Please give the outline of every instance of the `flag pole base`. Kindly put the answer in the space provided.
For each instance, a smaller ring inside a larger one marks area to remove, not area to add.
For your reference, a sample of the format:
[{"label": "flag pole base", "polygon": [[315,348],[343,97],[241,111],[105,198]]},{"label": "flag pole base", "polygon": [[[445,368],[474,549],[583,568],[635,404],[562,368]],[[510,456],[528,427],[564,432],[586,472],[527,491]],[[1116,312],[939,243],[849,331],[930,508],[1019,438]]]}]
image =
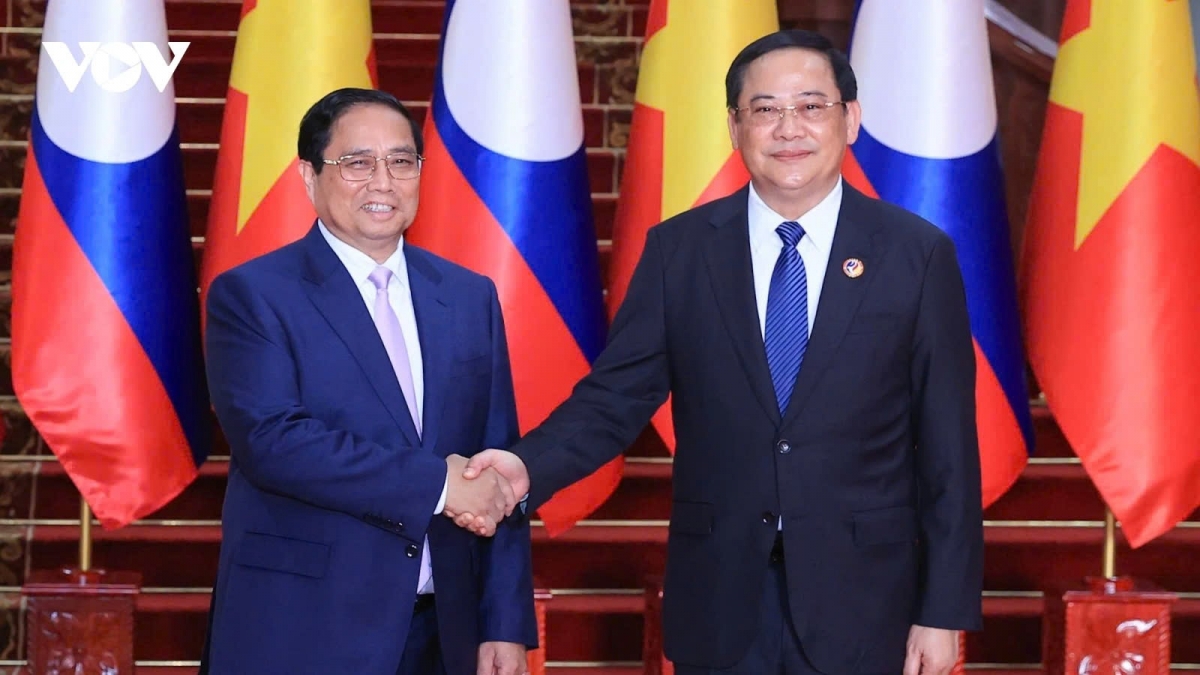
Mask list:
[{"label": "flag pole base", "polygon": [[1170,675],[1171,606],[1177,597],[1144,580],[1119,576],[1115,577],[1086,577],[1082,588],[1065,588],[1061,586],[1046,592],[1043,619],[1043,667],[1046,675],[1059,675],[1087,672],[1108,673],[1135,670],[1143,675]]},{"label": "flag pole base", "polygon": [[142,585],[139,573],[96,569],[63,568],[30,572],[21,590],[27,601],[27,644],[28,666],[25,672],[43,675],[63,675],[79,673],[109,673],[113,675],[132,675],[134,671],[133,644],[133,622],[135,601]]}]

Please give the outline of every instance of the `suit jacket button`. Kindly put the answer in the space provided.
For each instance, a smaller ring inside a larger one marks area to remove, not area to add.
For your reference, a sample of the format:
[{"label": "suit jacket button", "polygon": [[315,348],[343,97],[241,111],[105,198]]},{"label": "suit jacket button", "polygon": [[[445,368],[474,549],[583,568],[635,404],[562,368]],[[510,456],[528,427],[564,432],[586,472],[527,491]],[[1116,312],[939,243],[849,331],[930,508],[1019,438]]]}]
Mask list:
[{"label": "suit jacket button", "polygon": [[762,522],[765,524],[772,524],[777,522],[777,516],[773,513],[769,511],[765,511],[762,515]]},{"label": "suit jacket button", "polygon": [[779,441],[776,446],[779,453],[784,454],[788,454],[791,450],[791,446],[789,442],[785,439]]},{"label": "suit jacket button", "polygon": [[420,551],[417,545],[413,544],[409,544],[406,548],[405,554],[409,558],[416,558]]}]

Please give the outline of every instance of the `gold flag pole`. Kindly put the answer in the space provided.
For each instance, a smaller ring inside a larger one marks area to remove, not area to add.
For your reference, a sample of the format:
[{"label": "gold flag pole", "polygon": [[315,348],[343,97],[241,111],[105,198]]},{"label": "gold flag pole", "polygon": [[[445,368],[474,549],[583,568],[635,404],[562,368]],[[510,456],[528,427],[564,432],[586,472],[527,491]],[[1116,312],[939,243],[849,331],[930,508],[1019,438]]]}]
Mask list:
[{"label": "gold flag pole", "polygon": [[79,572],[87,572],[91,570],[92,542],[91,526],[92,514],[90,508],[86,500],[81,495],[80,502],[80,522],[79,559]]},{"label": "gold flag pole", "polygon": [[1115,534],[1115,518],[1111,509],[1106,506],[1105,511],[1105,534],[1103,552],[1102,570],[1104,579],[1108,580],[1112,580],[1116,578],[1115,563],[1115,553],[1116,549]]}]

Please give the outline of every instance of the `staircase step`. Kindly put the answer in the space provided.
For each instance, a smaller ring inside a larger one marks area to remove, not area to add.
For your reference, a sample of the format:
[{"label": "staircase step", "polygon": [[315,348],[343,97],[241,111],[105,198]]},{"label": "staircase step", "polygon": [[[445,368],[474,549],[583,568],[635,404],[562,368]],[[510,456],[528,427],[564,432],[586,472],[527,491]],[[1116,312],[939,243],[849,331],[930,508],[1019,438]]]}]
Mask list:
[{"label": "staircase step", "polygon": [[[551,662],[546,664],[546,675],[643,675],[644,671],[642,663],[631,664],[593,663],[580,664]],[[1034,675],[1042,673],[1042,663],[967,663],[967,673],[974,675]],[[138,665],[138,675],[196,675],[198,669],[193,665],[149,665]],[[1192,663],[1172,664],[1171,675],[1193,675],[1200,665]]]},{"label": "staircase step", "polygon": [[[1012,490],[985,512],[985,517],[993,521],[1037,521],[1050,519],[1066,521],[1098,521],[1104,517],[1103,503],[1081,467],[1076,464],[1034,464],[1029,466]],[[599,520],[669,519],[670,514],[670,496],[671,464],[649,458],[628,458],[623,480],[615,493],[592,517]],[[151,517],[155,519],[219,519],[227,467],[227,462],[210,462],[202,467],[200,477],[178,498]],[[76,490],[56,462],[46,462],[37,477],[38,499],[31,513],[13,514],[18,517],[68,518],[75,514],[72,501]],[[1186,522],[1200,523],[1200,509],[1190,515]]]},{"label": "staircase step", "polygon": [[[55,461],[22,463],[9,461],[0,464],[0,468],[14,484],[13,517],[35,517],[41,519],[60,519],[78,517],[79,503],[78,491],[61,465]],[[190,520],[219,520],[227,481],[228,462],[210,462],[201,466],[199,476],[174,500],[150,517],[157,520],[185,521]],[[18,467],[25,467],[27,472],[24,476],[16,475]]]},{"label": "staircase step", "polygon": [[[549,661],[546,665],[547,675],[641,675],[645,672],[641,661],[629,662],[575,662]],[[967,671],[973,675],[1034,675],[1042,671],[1039,663],[997,663],[975,664],[967,664]],[[196,663],[189,661],[171,662],[166,664],[156,661],[138,661],[137,666],[137,675],[195,675],[198,671]],[[1173,665],[1171,675],[1181,675],[1190,674],[1200,669],[1200,665],[1182,663]],[[24,666],[24,661],[0,661],[0,668]],[[13,673],[24,673],[18,670]]]},{"label": "staircase step", "polygon": [[[994,521],[1037,521],[1051,519],[1066,521],[1097,521],[1104,517],[1104,504],[1081,466],[1075,463],[1035,463],[1027,467],[1021,478],[1005,496],[985,512],[985,517]],[[670,488],[672,466],[668,458],[627,457],[623,480],[614,494],[592,517],[598,520],[667,520],[670,516],[671,499]],[[77,514],[77,490],[57,461],[29,462],[9,461],[0,466],[18,488],[9,517],[70,518]],[[227,459],[219,458],[202,465],[199,477],[177,498],[149,518],[156,520],[216,520],[220,518],[228,467]],[[0,385],[7,383],[5,367],[0,366]],[[1189,517],[1188,522],[1200,523],[1199,509]],[[37,490],[31,489],[36,480]]]},{"label": "staircase step", "polygon": [[[643,665],[639,661],[635,663],[603,662],[589,663],[561,662],[547,662],[546,667],[546,675],[643,675]],[[192,661],[163,663],[156,661],[138,661],[136,669],[138,675],[196,675],[199,667]],[[14,661],[8,664],[0,663],[0,667],[25,665],[23,661]],[[23,675],[24,671],[11,671]],[[10,671],[0,670],[0,673],[6,673]]]},{"label": "staircase step", "polygon": [[[648,576],[660,574],[664,568],[666,532],[665,521],[600,521],[590,520],[552,540],[538,522],[533,531],[536,575],[548,586],[558,588],[639,588]],[[1064,523],[1053,521],[1031,524],[990,521],[985,531],[987,568],[984,587],[990,590],[1036,590],[1055,580],[1081,579],[1099,572],[1103,532],[1099,523]],[[95,559],[104,566],[141,572],[146,586],[209,586],[215,574],[220,538],[220,526],[210,521],[147,521],[114,531],[94,530]],[[1148,578],[1173,591],[1200,591],[1200,570],[1194,564],[1195,551],[1200,544],[1200,527],[1180,527],[1134,551],[1118,545],[1118,572]],[[72,564],[77,556],[78,528],[67,520],[25,527],[17,520],[2,521],[11,541],[27,544],[26,559],[40,569]]]},{"label": "staircase step", "polygon": [[[1103,502],[1076,459],[1062,457],[1039,457],[1032,461],[1014,487],[984,514],[991,521],[1097,521],[1104,517]],[[616,492],[592,517],[597,520],[666,520],[670,514],[670,457],[653,455],[664,452],[654,444],[653,432],[644,433],[628,459],[623,480]],[[77,492],[59,464],[51,457],[41,456],[24,461],[14,457],[0,465],[0,471],[13,479],[15,492],[8,514],[10,518],[73,518],[77,512]],[[202,466],[199,477],[176,499],[150,518],[168,520],[219,520],[228,465],[227,448],[219,434],[213,458]],[[31,429],[25,424],[11,424],[7,447],[28,447]],[[1034,407],[1040,435],[1050,437],[1057,431],[1050,417]],[[0,391],[12,391],[6,366],[0,364]],[[1200,509],[1188,517],[1189,522],[1200,523]],[[8,349],[0,343],[0,355]],[[6,246],[0,241],[0,255]]]},{"label": "staircase step", "polygon": [[[1031,463],[1073,463],[1078,461],[1046,406],[1034,400],[1030,407],[1036,438],[1036,452]],[[13,398],[0,395],[0,403],[7,403],[7,408],[12,418],[0,456],[22,456],[37,455],[52,456],[47,448],[33,442],[32,437],[36,435],[28,425],[19,423],[24,418],[19,403]],[[626,456],[643,457],[667,457],[671,456],[649,424],[625,452]],[[19,200],[19,190],[0,188],[0,205],[10,202],[14,209]],[[212,456],[229,455],[228,446],[217,427]],[[0,311],[7,311],[11,303],[11,290],[0,285]],[[12,232],[0,232],[0,252],[12,249]],[[190,199],[203,202],[206,210],[208,191],[191,191]],[[9,338],[7,331],[8,321],[0,321],[0,341]],[[6,212],[0,206],[0,215]],[[206,211],[195,215],[206,215]]]},{"label": "staircase step", "polygon": [[[547,641],[550,660],[584,662],[642,659],[644,601],[640,589],[559,589],[547,605]],[[206,589],[149,589],[138,597],[135,630],[137,659],[156,661],[177,661],[197,658],[205,635],[209,597]],[[1001,595],[993,593],[984,599],[985,622],[983,631],[968,634],[968,659],[975,664],[1018,661],[1035,662],[1041,659],[1041,626],[1042,598],[1036,594]],[[1178,601],[1172,611],[1173,640],[1172,655],[1175,662],[1200,662],[1200,641],[1189,638],[1200,634],[1200,596],[1193,594]],[[23,621],[12,590],[0,596],[9,610],[11,626]]]}]

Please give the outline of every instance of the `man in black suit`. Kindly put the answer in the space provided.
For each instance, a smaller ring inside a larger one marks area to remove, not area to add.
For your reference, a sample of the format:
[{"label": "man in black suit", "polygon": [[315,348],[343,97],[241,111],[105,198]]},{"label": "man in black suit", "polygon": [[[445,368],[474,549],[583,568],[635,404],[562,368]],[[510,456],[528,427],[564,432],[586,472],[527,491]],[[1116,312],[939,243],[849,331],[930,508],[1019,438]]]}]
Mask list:
[{"label": "man in black suit", "polygon": [[[490,465],[510,479],[527,512],[623,451],[671,393],[677,441],[664,594],[665,649],[680,675],[731,673],[944,675],[957,659],[957,631],[980,628],[983,532],[974,400],[975,362],[963,286],[952,242],[943,232],[910,212],[866,197],[840,179],[845,148],[856,139],[861,116],[854,75],[846,58],[823,37],[806,31],[782,31],[748,45],[733,61],[726,80],[729,132],[753,180],[743,190],[669,219],[652,229],[606,348],[568,400],[508,453],[493,449],[473,458],[465,476]],[[457,522],[485,533],[494,523],[460,514]]]}]

